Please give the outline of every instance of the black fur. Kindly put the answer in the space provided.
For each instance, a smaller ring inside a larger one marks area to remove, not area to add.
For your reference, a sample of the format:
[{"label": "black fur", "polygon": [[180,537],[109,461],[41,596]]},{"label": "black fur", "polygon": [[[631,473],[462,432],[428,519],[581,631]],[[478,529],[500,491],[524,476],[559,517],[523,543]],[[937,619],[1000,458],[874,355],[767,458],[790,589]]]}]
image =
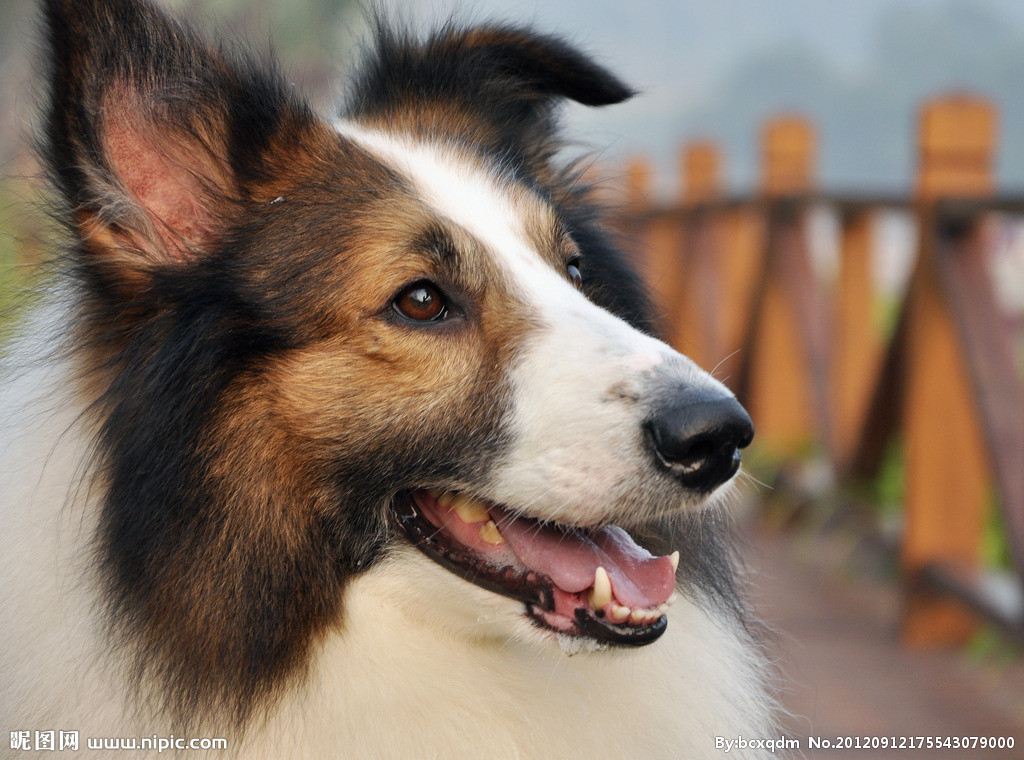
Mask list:
[{"label": "black fur", "polygon": [[352,82],[346,116],[383,121],[397,128],[460,139],[472,147],[519,168],[525,165],[533,172],[539,171],[554,150],[555,114],[559,102],[566,98],[592,107],[618,103],[630,97],[634,92],[610,73],[559,39],[510,26],[466,29],[449,26],[421,41],[377,18],[374,49]]}]

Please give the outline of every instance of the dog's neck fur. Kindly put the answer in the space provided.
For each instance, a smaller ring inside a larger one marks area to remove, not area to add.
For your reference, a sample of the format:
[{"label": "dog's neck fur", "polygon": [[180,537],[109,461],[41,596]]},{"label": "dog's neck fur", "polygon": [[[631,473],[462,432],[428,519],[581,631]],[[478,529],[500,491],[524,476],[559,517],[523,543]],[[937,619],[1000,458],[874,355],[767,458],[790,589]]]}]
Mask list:
[{"label": "dog's neck fur", "polygon": [[416,757],[438,752],[439,756],[474,758],[588,757],[717,758],[713,736],[734,736],[738,726],[745,736],[765,736],[764,705],[750,702],[760,677],[740,634],[728,623],[709,616],[685,599],[671,610],[669,629],[661,641],[639,650],[585,652],[569,658],[552,646],[544,651],[529,643],[484,634],[471,638],[443,623],[441,615],[424,608],[431,600],[413,599],[406,576],[396,565],[384,565],[350,586],[346,601],[350,619],[343,632],[328,638],[314,670],[320,679],[286,697],[279,717],[252,749],[266,738],[267,758],[296,735],[310,736],[309,757],[325,757],[347,745],[353,757]]},{"label": "dog's neck fur", "polygon": [[[638,650],[596,651],[567,656],[555,645],[541,646],[515,603],[459,581],[410,548],[398,550],[347,588],[344,617],[314,652],[307,680],[285,692],[265,719],[255,719],[240,736],[229,737],[228,758],[294,758],[396,758],[430,756],[477,758],[584,757],[715,758],[714,736],[765,736],[771,730],[769,703],[761,692],[762,666],[733,618],[704,610],[682,594],[670,611],[668,631],[660,641]],[[7,653],[33,652],[39,659],[1,657],[3,679],[21,685],[0,708],[13,726],[80,729],[81,737],[183,735],[181,726],[165,725],[144,711],[124,710],[132,695],[121,671],[109,668],[100,599],[93,582],[76,580],[89,558],[96,505],[80,486],[89,434],[65,366],[27,371],[0,412],[5,443],[4,468],[16,470],[25,489],[5,498],[0,583],[21,593],[5,596],[0,621]],[[490,601],[483,616],[467,617],[466,592]]]}]

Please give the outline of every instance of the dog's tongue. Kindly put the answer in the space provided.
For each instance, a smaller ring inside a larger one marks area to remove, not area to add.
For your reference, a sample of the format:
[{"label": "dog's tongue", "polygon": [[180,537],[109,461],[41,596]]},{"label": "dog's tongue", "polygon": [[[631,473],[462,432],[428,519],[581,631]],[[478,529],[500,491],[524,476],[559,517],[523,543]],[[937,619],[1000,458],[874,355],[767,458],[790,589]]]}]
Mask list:
[{"label": "dog's tongue", "polygon": [[675,575],[672,561],[668,556],[655,557],[634,542],[626,531],[616,526],[610,526],[585,534],[577,530],[566,531],[516,518],[502,510],[492,508],[491,512],[502,535],[519,558],[530,568],[551,578],[557,586],[571,593],[584,591],[593,585],[597,568],[604,567],[610,579],[614,598],[621,604],[633,608],[655,607],[667,601],[674,590]]}]

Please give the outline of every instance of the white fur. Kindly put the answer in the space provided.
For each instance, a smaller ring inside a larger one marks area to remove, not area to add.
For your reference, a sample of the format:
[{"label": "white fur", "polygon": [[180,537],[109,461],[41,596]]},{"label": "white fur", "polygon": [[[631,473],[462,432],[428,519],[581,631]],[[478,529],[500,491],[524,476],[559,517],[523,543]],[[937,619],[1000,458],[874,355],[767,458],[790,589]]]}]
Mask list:
[{"label": "white fur", "polygon": [[[633,651],[598,651],[566,657],[554,646],[538,648],[520,605],[464,582],[408,547],[353,583],[345,596],[346,624],[330,634],[316,653],[308,682],[288,693],[266,723],[242,737],[229,737],[229,750],[215,753],[222,758],[468,758],[626,757],[715,759],[714,735],[760,737],[770,730],[760,662],[742,633],[732,624],[683,597],[670,609],[668,633],[655,644]],[[91,432],[83,422],[64,365],[31,371],[7,390],[1,417],[3,503],[0,576],[0,709],[5,731],[22,730],[79,730],[82,748],[87,737],[170,735],[176,727],[130,706],[120,664],[108,661],[94,582],[88,571],[88,544],[96,523],[96,501],[78,489]]]},{"label": "white fur", "polygon": [[342,745],[351,749],[347,757],[544,758],[641,757],[698,759],[720,757],[713,736],[769,736],[758,689],[762,674],[738,631],[687,602],[677,604],[670,614],[669,629],[661,641],[637,651],[592,652],[566,657],[553,647],[541,650],[531,640],[507,639],[507,625],[525,625],[520,606],[504,601],[507,612],[484,615],[477,625],[465,626],[466,591],[483,594],[409,549],[356,584],[346,599],[351,629],[331,639],[322,652],[309,688],[290,699],[268,735],[266,758],[280,757],[280,740],[300,725],[318,743],[291,757],[330,757]]}]

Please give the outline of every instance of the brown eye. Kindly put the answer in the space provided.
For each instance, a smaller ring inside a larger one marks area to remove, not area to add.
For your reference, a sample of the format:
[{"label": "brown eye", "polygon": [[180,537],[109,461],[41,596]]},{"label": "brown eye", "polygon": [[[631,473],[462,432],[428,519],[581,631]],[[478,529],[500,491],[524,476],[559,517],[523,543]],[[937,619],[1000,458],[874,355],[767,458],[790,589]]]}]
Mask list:
[{"label": "brown eye", "polygon": [[447,313],[446,302],[443,295],[436,286],[429,282],[418,282],[408,287],[397,296],[394,302],[394,309],[408,319],[419,322],[437,321],[444,318]]},{"label": "brown eye", "polygon": [[578,290],[582,291],[583,285],[582,275],[579,267],[578,262],[572,262],[567,265],[567,273],[574,287]]}]

